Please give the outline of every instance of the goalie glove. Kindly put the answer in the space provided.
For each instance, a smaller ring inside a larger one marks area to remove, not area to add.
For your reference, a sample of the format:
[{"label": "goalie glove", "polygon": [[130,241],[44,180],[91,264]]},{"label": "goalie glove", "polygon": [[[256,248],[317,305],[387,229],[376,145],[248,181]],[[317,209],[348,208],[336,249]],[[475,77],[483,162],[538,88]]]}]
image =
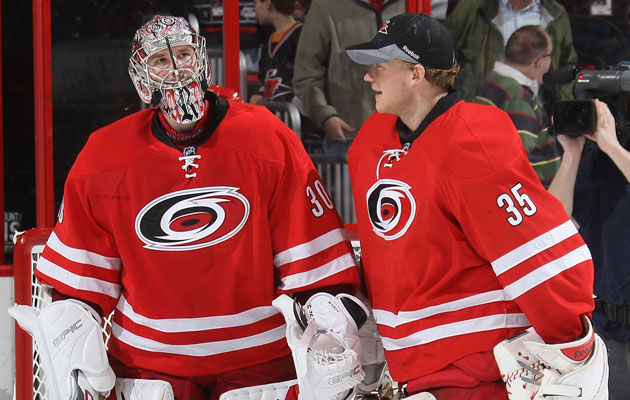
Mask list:
[{"label": "goalie glove", "polygon": [[91,307],[79,301],[70,299],[51,303],[40,312],[29,306],[15,305],[9,309],[9,313],[25,331],[32,336],[38,349],[47,383],[54,399],[65,400],[77,400],[91,397],[97,399],[107,397],[115,384],[115,376],[108,363],[99,316]]},{"label": "goalie glove", "polygon": [[319,293],[312,296],[303,307],[286,295],[282,295],[275,299],[272,304],[281,311],[287,323],[287,342],[291,349],[297,376],[301,400],[344,399],[364,377],[360,359],[361,347],[358,331],[367,318],[368,311],[361,301],[350,295],[342,294],[335,296],[325,293]]},{"label": "goalie glove", "polygon": [[584,316],[584,337],[569,343],[550,345],[544,342],[532,327],[496,345],[494,349],[494,355],[511,400],[571,399],[576,398],[583,400],[608,400],[608,370],[607,351],[603,340],[594,332],[590,320]]}]

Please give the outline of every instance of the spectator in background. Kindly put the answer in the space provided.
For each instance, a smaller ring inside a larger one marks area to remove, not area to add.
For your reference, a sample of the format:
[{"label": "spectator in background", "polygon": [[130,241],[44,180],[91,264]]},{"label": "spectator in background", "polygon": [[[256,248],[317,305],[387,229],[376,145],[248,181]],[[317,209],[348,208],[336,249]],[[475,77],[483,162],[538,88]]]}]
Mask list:
[{"label": "spectator in background", "polygon": [[254,9],[258,22],[262,26],[272,25],[273,29],[266,42],[261,45],[259,64],[259,78],[260,88],[258,93],[251,96],[250,103],[257,103],[262,100],[285,101],[291,102],[294,98],[292,83],[293,75],[293,64],[297,48],[298,40],[303,24],[295,20],[292,15],[295,0],[254,0]]},{"label": "spectator in background", "polygon": [[303,108],[299,100],[294,94],[292,83],[293,78],[294,62],[298,42],[303,24],[292,16],[295,4],[295,0],[255,0],[254,9],[260,25],[265,26],[271,25],[274,29],[262,44],[260,48],[259,70],[258,74],[260,86],[259,92],[250,97],[250,103],[258,103],[262,101],[275,101],[290,102],[297,106],[300,113],[302,130],[310,132],[317,132],[317,128],[313,124],[304,114]]},{"label": "spectator in background", "polygon": [[[493,69],[495,61],[501,60],[508,39],[515,30],[524,25],[538,25],[551,36],[554,52],[551,58],[551,70],[574,66],[577,62],[577,54],[574,48],[569,18],[563,6],[555,0],[467,0],[458,2],[457,6],[448,16],[445,23],[453,38],[459,63],[462,69],[455,86],[462,89],[464,99],[472,99],[488,74]],[[557,100],[573,98],[572,84],[555,87],[547,97]]]},{"label": "spectator in background", "polygon": [[373,37],[386,20],[405,11],[405,0],[317,0],[312,3],[305,20],[296,55],[293,86],[296,94],[299,98],[307,115],[311,118],[315,125],[323,130],[325,135],[323,145],[325,153],[345,154],[362,123],[374,110],[374,97],[368,85],[362,84],[361,79],[367,71],[366,67],[353,63],[345,53],[346,46],[366,41]]},{"label": "spectator in background", "polygon": [[596,142],[597,147],[581,158],[586,136],[572,137],[558,134],[558,139],[564,150],[561,165],[548,191],[561,200],[568,214],[572,217],[591,252],[595,270],[594,281],[595,309],[593,313],[593,325],[602,336],[608,348],[610,369],[609,388],[611,400],[630,400],[630,320],[630,271],[628,267],[630,234],[628,227],[630,223],[630,156],[628,138],[629,132],[624,132],[618,137],[615,132],[615,122],[605,103],[595,100],[597,116],[597,130],[586,138]]},{"label": "spectator in background", "polygon": [[516,30],[510,37],[506,46],[504,61],[496,61],[493,69],[488,76],[485,82],[478,91],[474,102],[496,106],[507,112],[516,127],[526,149],[529,161],[545,187],[549,186],[560,164],[560,152],[555,141],[550,134],[549,119],[537,94],[543,76],[549,69],[551,63],[552,47],[551,39],[547,33],[538,26],[526,25]]}]

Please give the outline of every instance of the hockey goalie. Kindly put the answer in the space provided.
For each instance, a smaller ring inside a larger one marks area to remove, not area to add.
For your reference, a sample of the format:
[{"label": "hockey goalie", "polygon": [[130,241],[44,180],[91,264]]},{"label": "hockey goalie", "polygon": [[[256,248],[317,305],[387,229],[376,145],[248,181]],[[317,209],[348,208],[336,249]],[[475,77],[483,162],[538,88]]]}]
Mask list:
[{"label": "hockey goalie", "polygon": [[[305,334],[329,339],[343,351],[325,348],[309,355],[334,354],[335,363],[305,355],[308,374],[298,377],[287,338],[285,317],[272,303],[280,295],[290,296],[315,309],[315,294],[329,292],[336,311],[359,289],[360,280],[353,252],[342,222],[298,135],[266,108],[220,97],[207,89],[212,82],[205,40],[187,20],[175,16],[155,15],[135,32],[127,70],[141,101],[148,106],[92,133],[75,161],[67,177],[57,222],[36,265],[35,275],[42,284],[53,286],[53,302],[40,311],[19,306],[11,310],[18,323],[34,336],[39,350],[46,352],[46,382],[55,386],[55,400],[73,400],[113,396],[130,400],[215,400],[230,390],[300,379],[314,385],[323,364],[338,371],[357,362],[359,344],[352,338],[360,323],[347,318],[349,311],[328,327],[324,318],[306,316]],[[111,332],[106,351],[100,332],[100,318],[112,314]],[[337,374],[339,391],[347,391],[362,374],[355,368],[351,377]]]}]

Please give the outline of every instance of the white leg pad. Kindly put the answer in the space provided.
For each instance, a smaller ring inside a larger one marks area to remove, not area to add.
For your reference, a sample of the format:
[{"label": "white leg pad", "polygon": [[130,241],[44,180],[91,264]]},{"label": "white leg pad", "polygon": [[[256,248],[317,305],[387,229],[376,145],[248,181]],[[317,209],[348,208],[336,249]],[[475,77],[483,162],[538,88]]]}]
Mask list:
[{"label": "white leg pad", "polygon": [[133,379],[129,378],[117,378],[115,386],[115,400],[174,400],[174,395],[170,383],[160,380]]},{"label": "white leg pad", "polygon": [[297,400],[297,379],[276,383],[234,389],[224,393],[220,396],[219,400]]}]

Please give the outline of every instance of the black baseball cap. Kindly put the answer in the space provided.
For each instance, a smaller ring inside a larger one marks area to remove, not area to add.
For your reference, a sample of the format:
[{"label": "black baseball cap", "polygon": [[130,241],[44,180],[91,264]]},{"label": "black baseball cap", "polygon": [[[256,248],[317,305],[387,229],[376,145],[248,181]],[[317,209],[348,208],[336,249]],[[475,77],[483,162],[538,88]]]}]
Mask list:
[{"label": "black baseball cap", "polygon": [[353,61],[360,64],[374,64],[398,59],[404,61],[421,64],[426,67],[449,70],[454,64],[455,60],[454,46],[452,38],[446,27],[441,23],[425,14],[411,13],[404,13],[391,18],[381,27],[374,38],[369,42],[347,47],[346,52]]}]

